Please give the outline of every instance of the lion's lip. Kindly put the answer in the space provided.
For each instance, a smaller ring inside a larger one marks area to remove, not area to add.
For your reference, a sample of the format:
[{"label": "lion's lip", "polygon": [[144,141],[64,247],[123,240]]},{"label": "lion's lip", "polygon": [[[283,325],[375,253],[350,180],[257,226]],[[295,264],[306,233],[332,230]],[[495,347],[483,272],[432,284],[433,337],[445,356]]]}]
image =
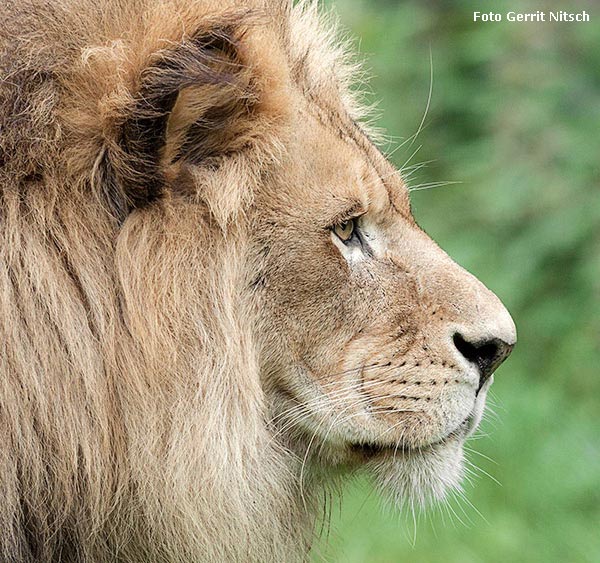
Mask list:
[{"label": "lion's lip", "polygon": [[456,428],[441,438],[426,444],[421,445],[395,444],[380,444],[375,442],[371,443],[367,442],[363,443],[354,443],[350,445],[351,451],[367,459],[384,456],[395,456],[399,454],[422,453],[432,450],[439,446],[442,446],[457,439],[461,439],[467,437],[471,433],[475,418],[474,413],[470,413]]}]

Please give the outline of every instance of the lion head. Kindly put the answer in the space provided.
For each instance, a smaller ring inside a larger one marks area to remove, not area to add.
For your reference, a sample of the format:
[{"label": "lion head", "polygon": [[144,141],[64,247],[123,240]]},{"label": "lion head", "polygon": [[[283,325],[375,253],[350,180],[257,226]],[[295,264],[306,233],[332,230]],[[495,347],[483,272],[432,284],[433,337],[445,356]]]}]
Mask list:
[{"label": "lion head", "polygon": [[462,445],[479,423],[494,370],[509,354],[516,340],[514,323],[496,296],[454,262],[415,224],[404,180],[370,139],[350,88],[353,69],[314,4],[277,1],[103,0],[8,0],[0,13],[0,179],[2,392],[0,467],[4,494],[0,517],[0,552],[7,561],[302,561],[310,544],[316,497],[333,476],[366,468],[398,502],[438,499],[461,480]]}]

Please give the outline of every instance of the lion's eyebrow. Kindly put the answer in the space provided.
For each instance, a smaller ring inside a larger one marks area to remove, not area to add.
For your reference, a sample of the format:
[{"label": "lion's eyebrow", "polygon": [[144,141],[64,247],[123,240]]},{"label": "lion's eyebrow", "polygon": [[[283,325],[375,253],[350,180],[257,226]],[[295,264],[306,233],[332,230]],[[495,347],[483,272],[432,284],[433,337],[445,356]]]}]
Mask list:
[{"label": "lion's eyebrow", "polygon": [[357,199],[346,203],[346,205],[331,218],[328,223],[328,226],[333,226],[363,214],[367,211],[365,203]]}]

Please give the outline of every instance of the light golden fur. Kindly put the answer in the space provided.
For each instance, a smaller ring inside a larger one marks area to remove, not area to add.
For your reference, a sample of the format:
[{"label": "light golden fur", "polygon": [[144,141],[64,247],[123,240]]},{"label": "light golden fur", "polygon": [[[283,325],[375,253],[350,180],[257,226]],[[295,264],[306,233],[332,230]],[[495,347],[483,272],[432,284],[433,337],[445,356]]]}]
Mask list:
[{"label": "light golden fur", "polygon": [[[456,330],[472,340],[499,337],[512,344],[515,327],[497,299],[445,255],[413,222],[403,182],[366,136],[348,86],[352,70],[313,5],[201,0],[5,0],[0,9],[0,412],[0,559],[7,561],[257,561],[302,561],[310,548],[316,502],[332,471],[351,471],[366,464],[399,501],[441,496],[461,478],[461,442],[479,420],[488,383],[476,394],[478,375],[451,345]],[[366,213],[360,223],[371,244],[369,256],[347,249],[330,229],[350,211]]]}]

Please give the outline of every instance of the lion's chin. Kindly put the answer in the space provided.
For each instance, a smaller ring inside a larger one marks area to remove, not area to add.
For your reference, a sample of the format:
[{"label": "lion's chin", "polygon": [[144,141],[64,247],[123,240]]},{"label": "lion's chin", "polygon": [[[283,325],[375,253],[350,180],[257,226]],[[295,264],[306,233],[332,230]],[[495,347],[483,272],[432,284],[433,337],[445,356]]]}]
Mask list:
[{"label": "lion's chin", "polygon": [[464,472],[463,463],[463,450],[464,436],[452,435],[442,441],[425,447],[412,449],[381,448],[371,451],[364,451],[364,455],[369,455],[365,467],[370,474],[374,476],[377,485],[385,497],[398,507],[409,506],[425,506],[443,500],[449,491],[460,487]]},{"label": "lion's chin", "polygon": [[364,445],[357,445],[353,447],[355,455],[360,456],[367,471],[374,477],[379,488],[384,496],[397,506],[423,507],[444,500],[449,491],[460,489],[464,474],[464,455],[463,446],[467,438],[473,434],[482,418],[488,384],[479,397],[472,412],[457,428],[441,440],[419,447],[407,447]]}]

